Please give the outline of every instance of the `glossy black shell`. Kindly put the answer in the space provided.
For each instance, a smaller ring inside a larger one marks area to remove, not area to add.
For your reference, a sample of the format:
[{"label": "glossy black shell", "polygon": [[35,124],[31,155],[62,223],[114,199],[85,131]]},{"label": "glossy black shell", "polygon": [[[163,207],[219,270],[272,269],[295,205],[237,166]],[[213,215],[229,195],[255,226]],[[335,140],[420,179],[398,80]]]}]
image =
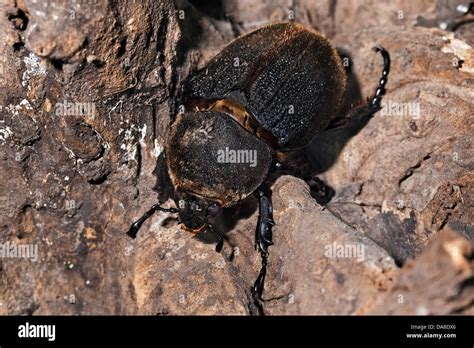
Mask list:
[{"label": "glossy black shell", "polygon": [[324,129],[337,112],[345,91],[346,82],[345,73],[339,57],[328,41],[319,33],[296,23],[281,23],[263,27],[238,38],[229,44],[202,69],[195,74],[188,83],[185,96],[188,100],[197,99],[228,99],[239,102],[254,116],[263,127],[275,136],[279,149],[287,150],[305,146],[313,136]]}]

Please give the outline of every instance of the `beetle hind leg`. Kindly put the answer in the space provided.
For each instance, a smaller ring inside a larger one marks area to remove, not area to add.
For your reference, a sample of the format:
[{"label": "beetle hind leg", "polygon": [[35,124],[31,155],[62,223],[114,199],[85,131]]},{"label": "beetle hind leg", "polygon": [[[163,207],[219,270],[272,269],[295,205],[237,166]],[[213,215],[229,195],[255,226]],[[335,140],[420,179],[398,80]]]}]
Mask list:
[{"label": "beetle hind leg", "polygon": [[263,314],[262,295],[264,288],[264,284],[267,271],[268,257],[268,247],[273,245],[272,238],[272,227],[274,226],[272,202],[271,201],[271,191],[266,187],[261,187],[256,193],[259,200],[259,213],[258,222],[256,230],[255,243],[256,248],[260,253],[262,262],[259,274],[251,290],[252,298],[260,313]]},{"label": "beetle hind leg", "polygon": [[332,120],[325,131],[345,127],[351,120],[359,120],[365,117],[371,116],[381,109],[381,100],[386,91],[385,87],[388,81],[388,77],[390,70],[390,62],[391,62],[389,53],[382,46],[374,46],[373,51],[381,53],[383,60],[382,76],[380,78],[379,83],[374,94],[367,104],[357,107],[350,111],[348,115],[344,117],[338,117]]},{"label": "beetle hind leg", "polygon": [[386,91],[385,86],[388,80],[388,76],[390,69],[390,56],[388,52],[381,46],[376,46],[372,49],[376,52],[380,52],[383,58],[383,65],[382,76],[379,81],[379,84],[373,97],[370,104],[374,109],[380,110],[381,106],[380,105],[381,100]]},{"label": "beetle hind leg", "polygon": [[449,31],[455,32],[460,26],[474,21],[474,1],[472,1],[466,6],[458,5],[458,10],[463,12],[459,15],[454,17],[448,21],[440,23],[439,26],[442,29]]}]

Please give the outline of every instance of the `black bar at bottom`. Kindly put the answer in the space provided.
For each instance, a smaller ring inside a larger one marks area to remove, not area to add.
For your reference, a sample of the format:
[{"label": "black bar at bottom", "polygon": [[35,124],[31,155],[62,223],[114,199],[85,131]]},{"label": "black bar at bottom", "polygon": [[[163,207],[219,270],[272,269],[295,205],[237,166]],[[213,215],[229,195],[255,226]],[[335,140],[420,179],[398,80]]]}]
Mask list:
[{"label": "black bar at bottom", "polygon": [[[11,345],[46,344],[149,344],[205,344],[248,343],[260,344],[264,343],[299,344],[404,344],[430,346],[441,345],[474,347],[474,317],[462,316],[418,316],[414,317],[396,316],[323,316],[301,317],[162,317],[140,316],[78,316],[72,317],[62,316],[0,317],[0,347],[7,348]],[[54,340],[52,340],[52,328],[42,325],[54,325]],[[41,334],[46,337],[20,337]]]}]

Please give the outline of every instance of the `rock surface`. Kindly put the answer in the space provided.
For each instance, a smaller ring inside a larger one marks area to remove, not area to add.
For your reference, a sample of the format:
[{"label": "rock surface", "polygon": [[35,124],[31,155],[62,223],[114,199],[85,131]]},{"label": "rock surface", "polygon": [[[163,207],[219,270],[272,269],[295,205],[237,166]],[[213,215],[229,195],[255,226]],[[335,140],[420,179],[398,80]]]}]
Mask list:
[{"label": "rock surface", "polygon": [[469,284],[473,278],[473,244],[453,231],[446,229],[439,233],[437,237],[433,240],[416,260],[410,260],[400,273],[398,280],[386,295],[378,298],[375,305],[366,309],[366,313],[375,314],[418,315],[437,315],[462,314],[473,315],[472,300],[474,296],[473,288]]}]

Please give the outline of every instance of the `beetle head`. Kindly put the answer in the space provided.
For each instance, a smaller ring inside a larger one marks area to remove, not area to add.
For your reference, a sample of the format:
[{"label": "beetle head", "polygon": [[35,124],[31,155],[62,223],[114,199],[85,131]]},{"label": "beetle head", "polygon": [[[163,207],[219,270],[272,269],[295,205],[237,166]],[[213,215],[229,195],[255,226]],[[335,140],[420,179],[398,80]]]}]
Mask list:
[{"label": "beetle head", "polygon": [[216,201],[202,197],[183,191],[178,190],[175,195],[175,199],[176,205],[179,211],[178,213],[180,222],[184,225],[187,230],[194,233],[199,233],[208,227],[210,220],[218,215],[221,211],[222,207],[220,203]]}]

